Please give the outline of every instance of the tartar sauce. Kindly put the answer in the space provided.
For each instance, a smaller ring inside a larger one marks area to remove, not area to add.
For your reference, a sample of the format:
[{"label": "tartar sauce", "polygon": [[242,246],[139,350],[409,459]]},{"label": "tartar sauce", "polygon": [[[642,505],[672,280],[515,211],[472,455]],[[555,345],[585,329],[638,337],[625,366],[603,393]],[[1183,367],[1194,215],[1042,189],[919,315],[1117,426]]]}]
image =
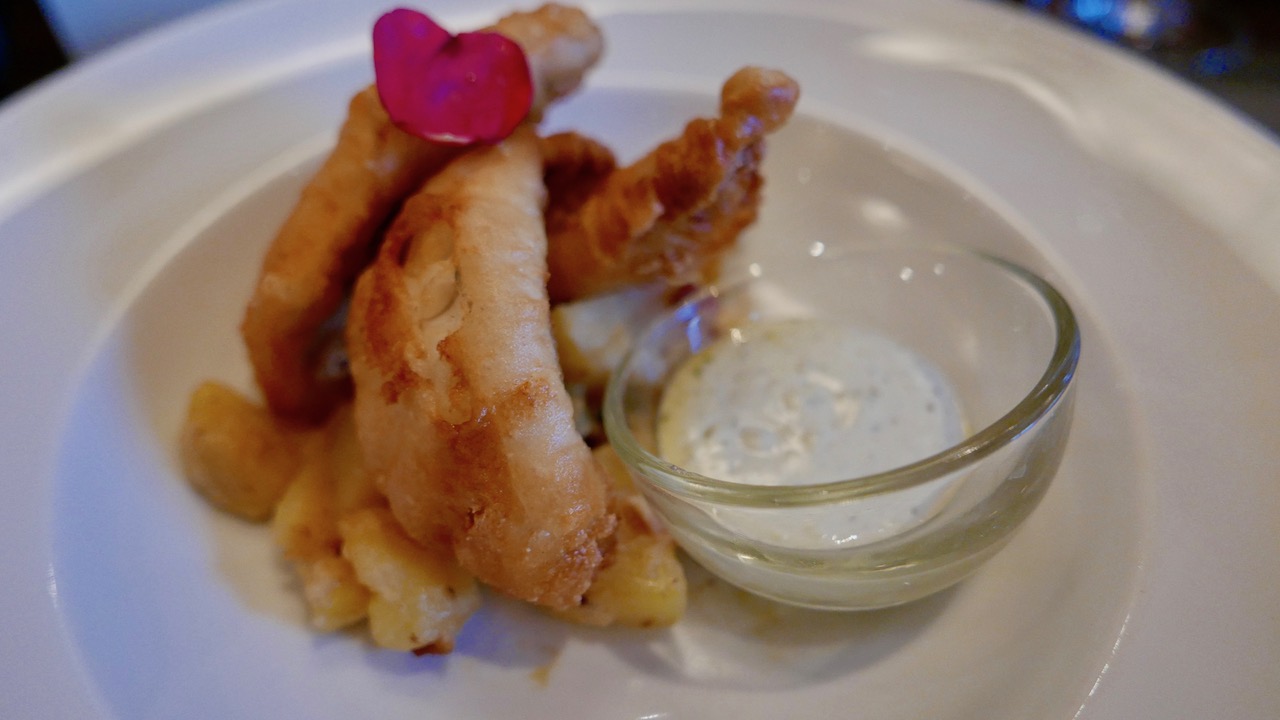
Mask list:
[{"label": "tartar sauce", "polygon": [[[812,320],[785,320],[746,325],[709,345],[676,370],[663,395],[659,411],[658,448],[661,455],[675,464],[716,479],[755,485],[799,485],[843,480],[900,467],[948,448],[963,439],[964,422],[953,391],[939,372],[920,355],[880,335]],[[803,532],[813,537],[778,537],[773,540],[791,545],[864,543],[904,530],[933,514],[946,489],[931,485],[841,508],[837,513],[816,513]]]}]

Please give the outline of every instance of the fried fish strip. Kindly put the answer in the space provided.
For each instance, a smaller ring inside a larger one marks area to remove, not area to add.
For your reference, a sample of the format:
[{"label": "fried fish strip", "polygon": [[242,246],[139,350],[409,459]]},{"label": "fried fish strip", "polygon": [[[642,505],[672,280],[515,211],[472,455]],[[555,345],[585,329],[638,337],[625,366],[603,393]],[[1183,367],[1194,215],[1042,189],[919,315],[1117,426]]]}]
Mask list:
[{"label": "fried fish strip", "polygon": [[556,608],[576,606],[602,560],[599,543],[613,531],[604,472],[575,429],[572,403],[561,377],[550,328],[542,207],[545,195],[538,141],[527,125],[497,146],[473,149],[432,178],[409,200],[388,230],[377,258],[356,284],[348,317],[347,340],[356,392],[357,427],[364,456],[406,532],[420,543],[448,542],[463,567],[489,585],[518,598]]},{"label": "fried fish strip", "polygon": [[631,166],[614,170],[612,156],[603,145],[574,133],[552,136],[543,141],[550,201],[547,212],[549,291],[553,303],[603,294],[628,285],[660,279],[675,284],[704,282],[713,274],[723,254],[756,216],[762,182],[758,168],[763,156],[764,136],[782,126],[789,118],[799,97],[798,83],[781,72],[747,66],[730,77],[721,89],[719,118],[691,120],[680,137],[663,143]]},{"label": "fried fish strip", "polygon": [[[332,335],[323,331],[339,309],[354,280],[374,254],[376,234],[404,198],[463,149],[432,143],[402,132],[393,125],[382,106],[374,86],[354,96],[334,150],[308,185],[267,251],[256,286],[240,328],[258,382],[271,409],[281,416],[318,422],[350,390],[346,371],[325,372],[326,340]],[[536,118],[549,103],[575,89],[603,51],[602,33],[581,10],[550,3],[534,11],[510,14],[490,28],[515,40],[526,51],[536,90],[531,115]]]}]

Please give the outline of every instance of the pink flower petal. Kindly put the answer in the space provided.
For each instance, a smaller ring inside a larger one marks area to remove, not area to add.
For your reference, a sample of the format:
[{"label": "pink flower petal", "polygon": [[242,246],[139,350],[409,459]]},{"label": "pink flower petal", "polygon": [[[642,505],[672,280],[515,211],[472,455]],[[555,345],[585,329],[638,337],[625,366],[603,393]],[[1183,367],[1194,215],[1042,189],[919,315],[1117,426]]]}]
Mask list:
[{"label": "pink flower petal", "polygon": [[527,115],[532,103],[533,91],[531,75],[523,50],[510,39],[492,32],[464,33],[454,37],[421,12],[400,8],[387,13],[378,19],[373,30],[374,64],[378,93],[392,121],[405,131],[433,141],[451,143],[492,142],[506,138]]}]

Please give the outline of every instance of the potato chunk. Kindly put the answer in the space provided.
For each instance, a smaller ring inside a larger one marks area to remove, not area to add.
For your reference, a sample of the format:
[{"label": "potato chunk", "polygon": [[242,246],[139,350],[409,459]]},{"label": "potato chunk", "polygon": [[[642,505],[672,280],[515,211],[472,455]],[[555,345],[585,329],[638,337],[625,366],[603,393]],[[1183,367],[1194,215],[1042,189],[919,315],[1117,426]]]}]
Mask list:
[{"label": "potato chunk", "polygon": [[567,383],[582,385],[594,391],[602,389],[609,375],[630,348],[631,340],[669,306],[673,291],[660,283],[633,287],[597,297],[554,305],[551,314],[552,328],[559,360]]},{"label": "potato chunk", "polygon": [[332,632],[355,624],[366,618],[371,597],[371,593],[359,581],[351,564],[344,558],[335,554],[294,562],[294,568],[301,582],[303,595],[307,605],[311,625],[321,632]]},{"label": "potato chunk", "polygon": [[280,500],[272,522],[273,535],[283,554],[292,564],[299,578],[312,625],[321,631],[334,631],[364,619],[371,595],[358,579],[354,569],[340,553],[342,540],[338,528],[339,518],[346,513],[379,504],[382,500],[362,466],[350,405],[337,410],[323,430],[321,441],[311,445],[303,466]]},{"label": "potato chunk", "polygon": [[651,516],[646,503],[635,488],[623,463],[610,446],[602,445],[593,452],[608,472],[612,486],[612,508],[618,519],[613,547],[606,552],[605,562],[587,591],[581,606],[553,613],[559,617],[580,624],[603,626],[662,627],[673,625],[683,615],[687,602],[687,581],[672,538]]},{"label": "potato chunk", "polygon": [[445,545],[423,546],[410,539],[386,508],[368,508],[348,514],[339,521],[343,556],[352,564],[359,579],[373,594],[368,607],[369,630],[375,644],[389,649],[413,651],[418,654],[444,654],[452,651],[457,636],[465,622],[481,605],[481,596],[475,579],[457,564],[449,547]]},{"label": "potato chunk", "polygon": [[261,521],[269,518],[278,501],[302,465],[306,445],[311,441],[314,433],[281,422],[265,409],[229,387],[208,380],[198,386],[191,396],[179,443],[181,465],[188,482],[215,507],[248,520]]},{"label": "potato chunk", "polygon": [[348,512],[382,503],[382,498],[363,466],[356,437],[352,408],[348,405],[337,410],[321,432],[320,441],[310,445],[295,479],[284,492],[275,511],[273,534],[287,559],[300,560],[321,556],[337,556],[340,542],[337,524],[340,517]]}]

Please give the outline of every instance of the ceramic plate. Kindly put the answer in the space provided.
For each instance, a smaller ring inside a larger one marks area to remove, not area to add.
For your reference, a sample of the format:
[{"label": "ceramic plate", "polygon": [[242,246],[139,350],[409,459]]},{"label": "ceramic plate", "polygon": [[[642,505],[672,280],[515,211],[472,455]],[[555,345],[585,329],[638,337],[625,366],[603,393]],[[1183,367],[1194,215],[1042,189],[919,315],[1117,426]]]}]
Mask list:
[{"label": "ceramic plate", "polygon": [[[19,718],[445,718],[686,718],[1280,718],[1280,564],[1280,448],[1280,372],[1280,148],[1244,120],[1141,62],[1005,7],[956,0],[773,1],[590,2],[608,37],[608,55],[584,91],[549,114],[546,129],[578,128],[604,139],[628,159],[713,107],[720,81],[743,63],[776,66],[796,76],[805,92],[795,121],[770,144],[765,207],[739,259],[777,273],[850,243],[926,239],[981,247],[1040,269],[1066,292],[1085,324],[1076,424],[1063,468],[1045,500],[1012,543],[975,577],[938,596],[893,610],[847,615],[798,611],[750,599],[693,571],[689,617],[669,631],[590,630],[565,626],[517,604],[491,599],[447,658],[373,650],[359,633],[315,636],[265,529],[215,514],[187,489],[175,466],[175,432],[191,387],[208,376],[251,389],[236,326],[265,244],[333,140],[348,97],[371,79],[368,28],[386,5],[368,0],[282,1],[224,6],[71,69],[0,110],[0,389],[0,551],[3,687],[0,716]],[[439,1],[430,10],[453,29],[483,25],[505,10],[498,2]]]}]

